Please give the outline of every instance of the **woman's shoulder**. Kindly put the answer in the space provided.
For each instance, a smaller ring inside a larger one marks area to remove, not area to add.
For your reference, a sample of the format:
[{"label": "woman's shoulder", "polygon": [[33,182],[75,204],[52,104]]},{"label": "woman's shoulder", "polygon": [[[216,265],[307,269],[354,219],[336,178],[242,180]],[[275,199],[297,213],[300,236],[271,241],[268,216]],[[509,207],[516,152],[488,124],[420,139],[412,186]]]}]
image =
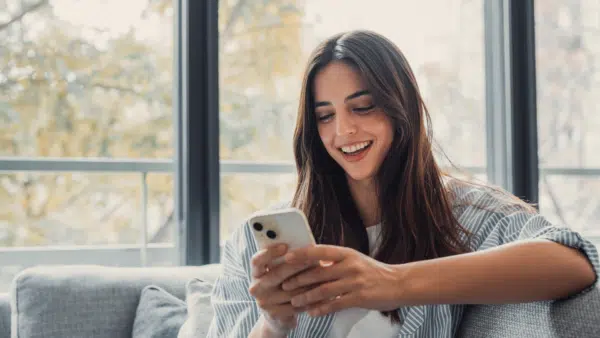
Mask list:
[{"label": "woman's shoulder", "polygon": [[477,210],[481,213],[500,214],[507,215],[519,212],[533,213],[537,212],[534,207],[505,190],[492,184],[454,178],[447,178],[445,184],[446,188],[450,195],[453,210],[458,218],[467,211]]}]

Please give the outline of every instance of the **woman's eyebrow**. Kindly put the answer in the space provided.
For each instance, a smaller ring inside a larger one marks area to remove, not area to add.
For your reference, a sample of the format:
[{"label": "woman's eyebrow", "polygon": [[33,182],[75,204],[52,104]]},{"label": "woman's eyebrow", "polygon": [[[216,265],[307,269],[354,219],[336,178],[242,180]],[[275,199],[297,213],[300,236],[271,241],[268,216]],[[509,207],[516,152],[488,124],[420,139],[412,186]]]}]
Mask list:
[{"label": "woman's eyebrow", "polygon": [[351,94],[345,98],[345,102],[352,99],[365,95],[369,95],[370,94],[369,90],[361,90],[356,92],[352,94]]},{"label": "woman's eyebrow", "polygon": [[[346,102],[346,101],[365,95],[370,95],[370,94],[369,90],[360,90],[356,92],[347,96],[344,101]],[[319,108],[318,107],[331,105],[333,104],[329,101],[317,101],[319,102],[315,102],[315,108]]]}]

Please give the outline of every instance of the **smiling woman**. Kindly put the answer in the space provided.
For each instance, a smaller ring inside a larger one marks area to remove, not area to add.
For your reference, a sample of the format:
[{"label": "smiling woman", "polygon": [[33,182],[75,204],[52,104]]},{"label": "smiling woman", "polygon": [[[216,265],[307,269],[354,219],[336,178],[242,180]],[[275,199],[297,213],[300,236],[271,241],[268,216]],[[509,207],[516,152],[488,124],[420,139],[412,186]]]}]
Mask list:
[{"label": "smiling woman", "polygon": [[[595,285],[600,265],[596,247],[577,233],[549,222],[532,207],[504,190],[459,179],[441,171],[433,154],[429,115],[411,67],[398,47],[382,35],[369,31],[357,30],[334,35],[318,46],[312,54],[305,71],[294,136],[294,150],[298,179],[292,205],[305,213],[317,244],[287,252],[286,246],[275,246],[259,251],[247,223],[238,229],[226,243],[223,256],[224,273],[214,286],[212,299],[215,315],[208,336],[291,337],[363,337],[376,332],[383,337],[414,335],[421,337],[452,337],[456,333],[466,304],[514,303],[561,299],[577,295]],[[285,259],[285,264],[275,264],[282,255]]]}]

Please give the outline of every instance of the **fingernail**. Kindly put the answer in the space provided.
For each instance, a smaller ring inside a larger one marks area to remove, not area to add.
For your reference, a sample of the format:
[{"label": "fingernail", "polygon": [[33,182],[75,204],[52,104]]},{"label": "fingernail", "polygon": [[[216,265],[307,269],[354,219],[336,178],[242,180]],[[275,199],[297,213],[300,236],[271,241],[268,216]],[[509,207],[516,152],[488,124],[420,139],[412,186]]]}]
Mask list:
[{"label": "fingernail", "polygon": [[327,267],[333,265],[334,262],[332,261],[324,261],[320,260],[319,262],[322,267]]},{"label": "fingernail", "polygon": [[287,246],[285,244],[281,244],[279,245],[278,245],[277,249],[277,253],[282,254],[284,252],[285,252]]}]

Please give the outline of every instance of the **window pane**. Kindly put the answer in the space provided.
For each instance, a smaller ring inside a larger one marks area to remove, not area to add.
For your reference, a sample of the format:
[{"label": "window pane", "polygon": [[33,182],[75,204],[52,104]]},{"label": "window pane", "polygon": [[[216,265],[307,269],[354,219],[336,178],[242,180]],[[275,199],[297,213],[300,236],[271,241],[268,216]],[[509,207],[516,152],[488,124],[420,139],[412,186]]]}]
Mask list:
[{"label": "window pane", "polygon": [[278,203],[287,202],[291,200],[296,181],[294,174],[223,174],[221,178],[220,227],[221,242],[227,240],[232,231],[239,227],[253,212],[274,205]]},{"label": "window pane", "polygon": [[[99,157],[124,157],[167,158],[172,156],[172,116],[173,12],[170,0],[151,1],[147,0],[85,0],[53,0],[39,6],[32,6],[35,1],[5,0],[0,15],[0,22],[12,22],[0,28],[0,131],[0,156]],[[22,15],[21,19],[11,20]]]},{"label": "window pane", "polygon": [[[597,222],[600,209],[600,202],[597,198],[593,198],[600,189],[600,180],[596,177],[591,176],[557,175],[546,174],[541,176],[540,185],[540,208],[542,213],[552,221],[558,224],[567,224],[576,231],[580,231],[591,236],[600,236],[600,233]],[[563,198],[567,196],[571,198]]]},{"label": "window pane", "polygon": [[309,54],[320,41],[343,30],[358,29],[374,30],[390,38],[403,50],[415,72],[434,122],[434,136],[454,163],[463,166],[486,166],[485,123],[483,1],[449,0],[445,1],[377,0],[370,1],[368,6],[359,1],[345,1],[342,11],[338,0],[290,0],[254,1],[222,0],[220,4],[220,48],[221,158],[241,160],[293,160],[291,144],[303,69]]},{"label": "window pane", "polygon": [[448,172],[454,177],[465,180],[481,184],[485,184],[488,183],[487,173],[480,171],[471,172],[463,170],[460,171],[452,170]]},{"label": "window pane", "polygon": [[147,210],[148,243],[173,243],[173,187],[171,174],[148,174],[147,179],[147,209],[143,205],[143,188],[142,174],[132,173],[123,174],[19,172],[15,173],[0,173],[0,243],[0,247],[76,245],[141,244],[143,224],[143,211]]},{"label": "window pane", "polygon": [[600,197],[597,192],[600,185],[600,161],[596,151],[600,148],[600,139],[597,132],[600,128],[600,117],[597,111],[600,106],[600,71],[596,68],[600,61],[600,2],[585,0],[553,0],[535,2],[536,37],[539,159],[541,169],[574,168],[585,169],[589,175],[583,176],[571,170],[562,174],[540,175],[540,200],[542,212],[556,222],[567,225],[588,234],[597,234],[600,229],[598,222],[600,218]]}]

